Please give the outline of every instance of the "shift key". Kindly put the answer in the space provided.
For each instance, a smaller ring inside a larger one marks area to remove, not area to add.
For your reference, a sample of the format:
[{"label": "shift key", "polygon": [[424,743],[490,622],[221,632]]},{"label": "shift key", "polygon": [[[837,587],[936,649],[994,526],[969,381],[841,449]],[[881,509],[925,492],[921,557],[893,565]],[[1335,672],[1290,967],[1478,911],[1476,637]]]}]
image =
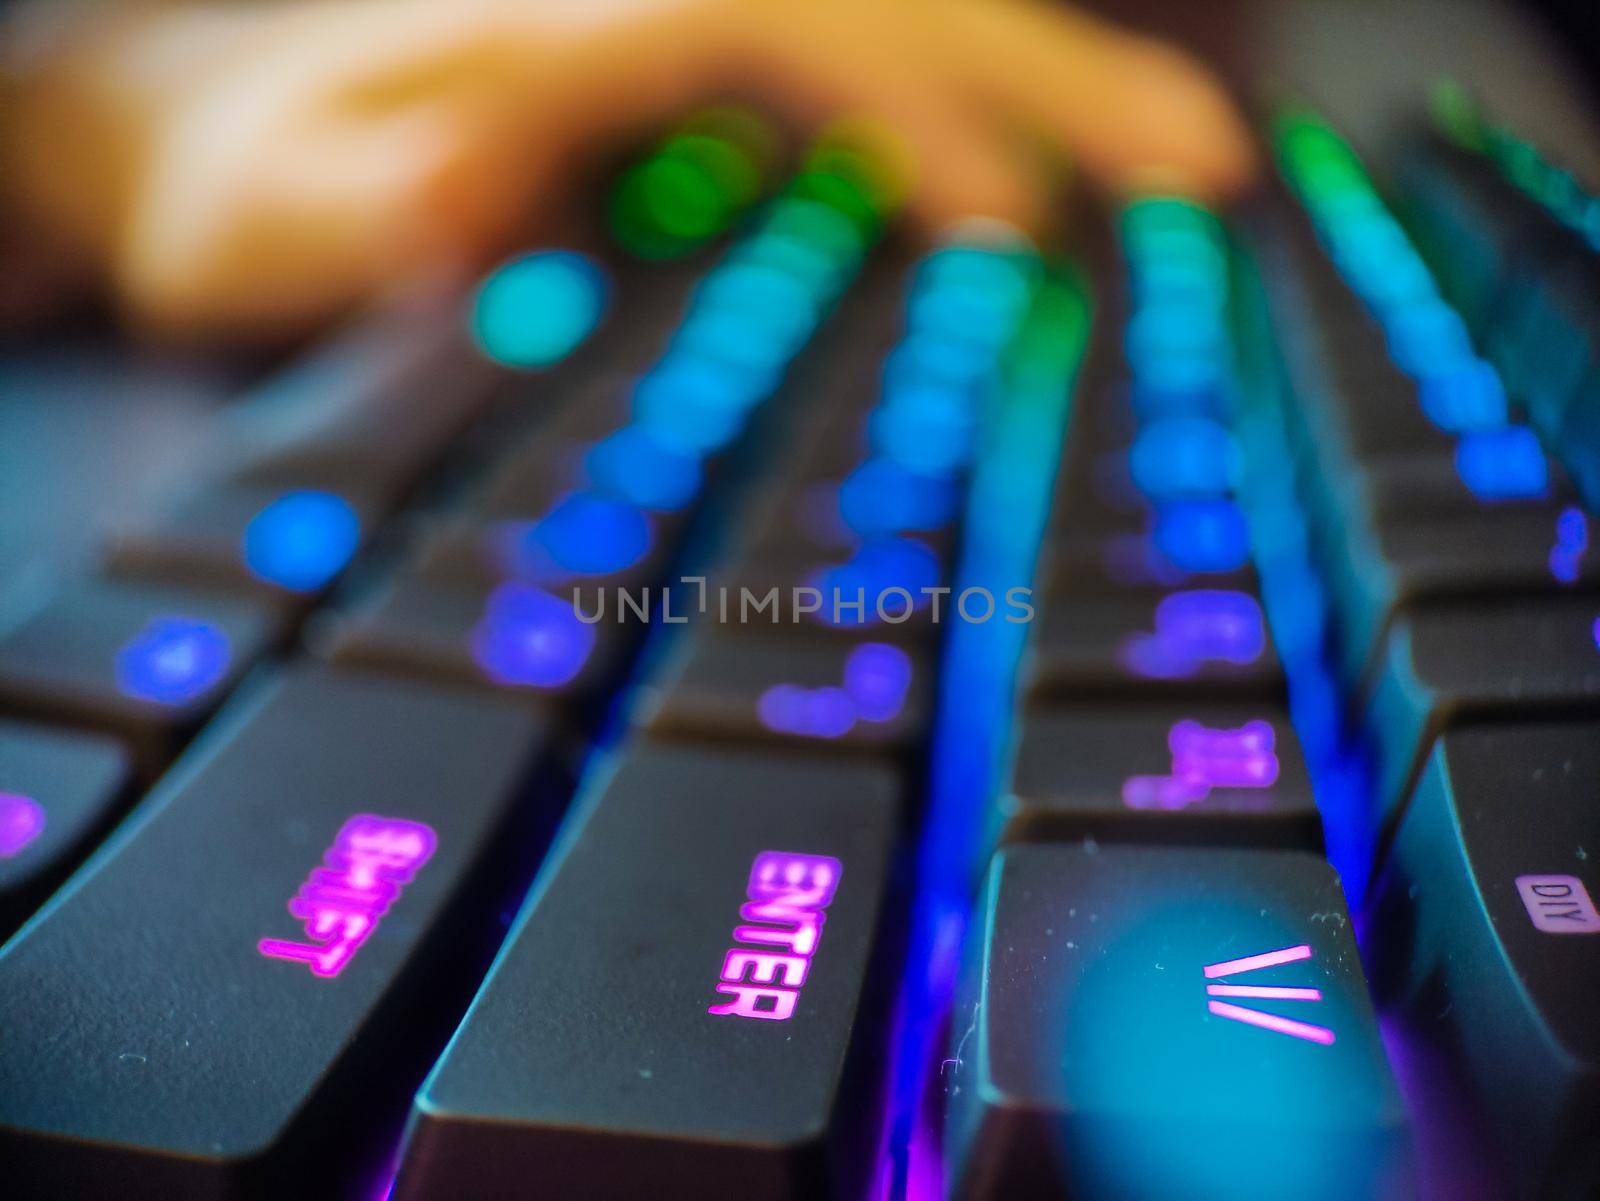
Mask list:
[{"label": "shift key", "polygon": [[877,988],[892,957],[877,954],[896,822],[896,776],[884,768],[804,756],[649,745],[630,754],[531,899],[454,1040],[417,1097],[395,1197],[399,1201],[521,1199],[535,1180],[541,1195],[606,1201],[830,1201],[859,1197],[874,1145],[872,1098],[883,1009]]},{"label": "shift key", "polygon": [[7,1195],[44,1201],[317,1198],[343,1195],[386,1152],[410,1092],[473,986],[499,927],[497,913],[514,878],[509,851],[517,845],[543,726],[531,711],[493,699],[302,668],[240,695],[112,839],[0,953],[0,1156]]}]

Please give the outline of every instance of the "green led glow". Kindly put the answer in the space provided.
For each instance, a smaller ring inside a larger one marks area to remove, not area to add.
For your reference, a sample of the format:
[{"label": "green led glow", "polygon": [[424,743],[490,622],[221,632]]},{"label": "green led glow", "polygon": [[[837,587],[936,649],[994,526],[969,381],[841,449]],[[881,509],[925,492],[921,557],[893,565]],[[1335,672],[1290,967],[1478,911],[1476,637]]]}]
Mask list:
[{"label": "green led glow", "polygon": [[854,263],[864,252],[869,239],[855,223],[824,201],[801,198],[790,198],[774,207],[763,226],[764,234],[795,239],[839,266]]},{"label": "green led glow", "polygon": [[764,120],[742,109],[723,108],[706,110],[689,119],[650,156],[627,171],[620,180],[612,202],[611,221],[614,235],[624,248],[646,259],[667,259],[687,254],[723,233],[764,193],[775,155],[775,136]]},{"label": "green led glow", "polygon": [[850,219],[864,237],[869,238],[875,236],[881,226],[882,218],[873,198],[857,180],[825,171],[809,170],[797,174],[788,188],[789,194],[799,198],[814,200]]},{"label": "green led glow", "polygon": [[716,178],[698,163],[678,156],[660,155],[643,162],[625,174],[618,187],[612,210],[612,230],[624,248],[645,259],[662,259],[676,257],[689,252],[727,228],[732,218],[732,209]]}]

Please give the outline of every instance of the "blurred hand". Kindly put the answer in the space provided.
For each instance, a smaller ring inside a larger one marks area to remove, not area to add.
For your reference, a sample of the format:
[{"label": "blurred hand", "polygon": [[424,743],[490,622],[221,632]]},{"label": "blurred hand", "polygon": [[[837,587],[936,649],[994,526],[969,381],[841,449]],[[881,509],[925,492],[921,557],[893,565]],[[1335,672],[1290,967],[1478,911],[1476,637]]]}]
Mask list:
[{"label": "blurred hand", "polygon": [[316,3],[155,8],[118,14],[90,4],[58,29],[38,28],[60,14],[35,10],[16,58],[5,138],[9,203],[36,246],[102,280],[140,325],[177,334],[277,334],[301,330],[421,275],[479,264],[529,236],[531,217],[556,218],[581,181],[576,169],[598,148],[649,134],[699,100],[750,97],[805,128],[844,115],[868,118],[894,131],[906,159],[911,217],[933,230],[969,216],[996,217],[1035,231],[1048,219],[1050,193],[1022,146],[1054,148],[1110,190],[1160,186],[1218,198],[1241,186],[1252,168],[1248,135],[1221,88],[1187,56],[1077,12],[1011,0],[326,0]]}]

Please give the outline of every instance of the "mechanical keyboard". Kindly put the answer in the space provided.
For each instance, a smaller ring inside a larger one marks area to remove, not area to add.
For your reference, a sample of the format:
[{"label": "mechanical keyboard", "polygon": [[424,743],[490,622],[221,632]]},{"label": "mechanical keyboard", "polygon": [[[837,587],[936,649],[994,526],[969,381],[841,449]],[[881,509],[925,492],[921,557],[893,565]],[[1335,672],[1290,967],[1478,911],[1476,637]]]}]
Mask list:
[{"label": "mechanical keyboard", "polygon": [[[1047,252],[982,223],[919,255],[894,234],[892,195],[859,148],[823,139],[784,180],[728,112],[696,118],[623,173],[606,244],[520,255],[474,290],[407,297],[296,357],[229,409],[223,444],[156,515],[128,519],[85,570],[0,595],[0,1190],[20,1198],[706,1201],[1029,1201],[1034,1198],[1592,1198],[1600,1189],[1600,812],[1593,803],[1600,693],[1600,561],[1589,550],[1600,502],[1600,200],[1457,90],[1443,90],[1393,180],[1376,180],[1348,140],[1311,106],[1284,103],[1263,129],[1274,178],[1226,214],[1165,194],[1083,214],[1071,245]],[[684,208],[682,179],[699,179],[715,202]]]}]

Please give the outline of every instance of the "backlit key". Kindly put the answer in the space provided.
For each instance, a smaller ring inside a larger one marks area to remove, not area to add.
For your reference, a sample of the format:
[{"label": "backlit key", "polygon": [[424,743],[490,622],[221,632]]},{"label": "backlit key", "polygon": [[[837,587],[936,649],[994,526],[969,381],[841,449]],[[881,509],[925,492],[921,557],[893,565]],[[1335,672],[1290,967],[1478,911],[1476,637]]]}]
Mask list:
[{"label": "backlit key", "polygon": [[345,569],[365,539],[375,513],[334,492],[316,489],[270,489],[237,486],[199,489],[154,520],[124,527],[113,537],[109,567],[117,577],[233,593],[290,604],[322,591]]},{"label": "backlit key", "polygon": [[271,622],[259,606],[245,602],[110,581],[78,581],[61,586],[0,635],[0,707],[20,716],[62,721],[119,735],[131,745],[141,772],[152,776],[266,647]]},{"label": "backlit key", "polygon": [[395,1197],[401,1201],[522,1199],[533,1180],[549,1195],[600,1201],[826,1201],[860,1196],[877,1130],[873,1104],[882,1013],[868,980],[893,963],[892,943],[879,935],[897,810],[895,776],[879,767],[807,756],[647,745],[632,750],[540,882],[460,1030],[418,1096]]},{"label": "backlit key", "polygon": [[0,722],[0,938],[31,910],[68,871],[89,841],[113,820],[130,782],[129,754],[111,739],[18,722]]},{"label": "backlit key", "polygon": [[1045,607],[1035,648],[1032,689],[1034,695],[1069,701],[1091,696],[1113,695],[1167,700],[1183,696],[1218,699],[1256,696],[1270,701],[1283,695],[1283,677],[1263,609],[1255,594],[1235,589],[1177,588],[1165,594],[1135,594],[1117,598],[1069,597]]},{"label": "backlit key", "polygon": [[1496,604],[1420,607],[1402,619],[1391,635],[1381,674],[1367,708],[1366,721],[1377,750],[1378,798],[1388,821],[1392,821],[1410,792],[1432,743],[1445,729],[1466,724],[1500,720],[1530,720],[1600,712],[1600,602],[1574,597],[1515,600]]},{"label": "backlit key", "polygon": [[835,746],[905,752],[918,745],[927,725],[932,699],[931,662],[925,655],[894,643],[875,641],[818,640],[781,633],[765,638],[738,637],[709,624],[685,639],[675,671],[666,674],[645,718],[650,729],[684,736],[822,747]]},{"label": "backlit key", "polygon": [[1484,1127],[1498,1162],[1500,1195],[1576,1198],[1594,1196],[1600,1187],[1600,1146],[1593,1136],[1600,1099],[1600,956],[1600,811],[1593,800],[1600,775],[1600,741],[1594,721],[1491,726],[1448,733],[1436,744],[1380,877],[1372,927],[1380,1001],[1404,1014],[1408,1039],[1446,1049],[1448,1093],[1467,1092],[1472,1107],[1489,1118]]},{"label": "backlit key", "polygon": [[1273,705],[1211,704],[1188,707],[1115,705],[1034,707],[1024,717],[1010,794],[1000,800],[1004,839],[1027,841],[1082,838],[1240,846],[1320,847],[1321,828],[1302,752],[1285,712]]},{"label": "backlit key", "polygon": [[8,1016],[0,1046],[0,1157],[15,1195],[50,1200],[87,1197],[222,1198],[353,1195],[352,1179],[369,1188],[378,1146],[478,976],[500,929],[495,912],[535,854],[540,799],[527,787],[543,741],[535,715],[497,700],[304,668],[254,689],[221,714],[206,740],[152,795],[93,862],[0,955],[0,1007]]},{"label": "backlit key", "polygon": [[1321,858],[1301,853],[1112,847],[1089,845],[1008,847],[994,860],[971,934],[982,941],[969,960],[954,1012],[942,1078],[949,1102],[945,1145],[951,1196],[963,1201],[1056,1197],[1305,1199],[1388,1196],[1404,1182],[1406,1144],[1404,1107],[1389,1074],[1338,882]]}]

